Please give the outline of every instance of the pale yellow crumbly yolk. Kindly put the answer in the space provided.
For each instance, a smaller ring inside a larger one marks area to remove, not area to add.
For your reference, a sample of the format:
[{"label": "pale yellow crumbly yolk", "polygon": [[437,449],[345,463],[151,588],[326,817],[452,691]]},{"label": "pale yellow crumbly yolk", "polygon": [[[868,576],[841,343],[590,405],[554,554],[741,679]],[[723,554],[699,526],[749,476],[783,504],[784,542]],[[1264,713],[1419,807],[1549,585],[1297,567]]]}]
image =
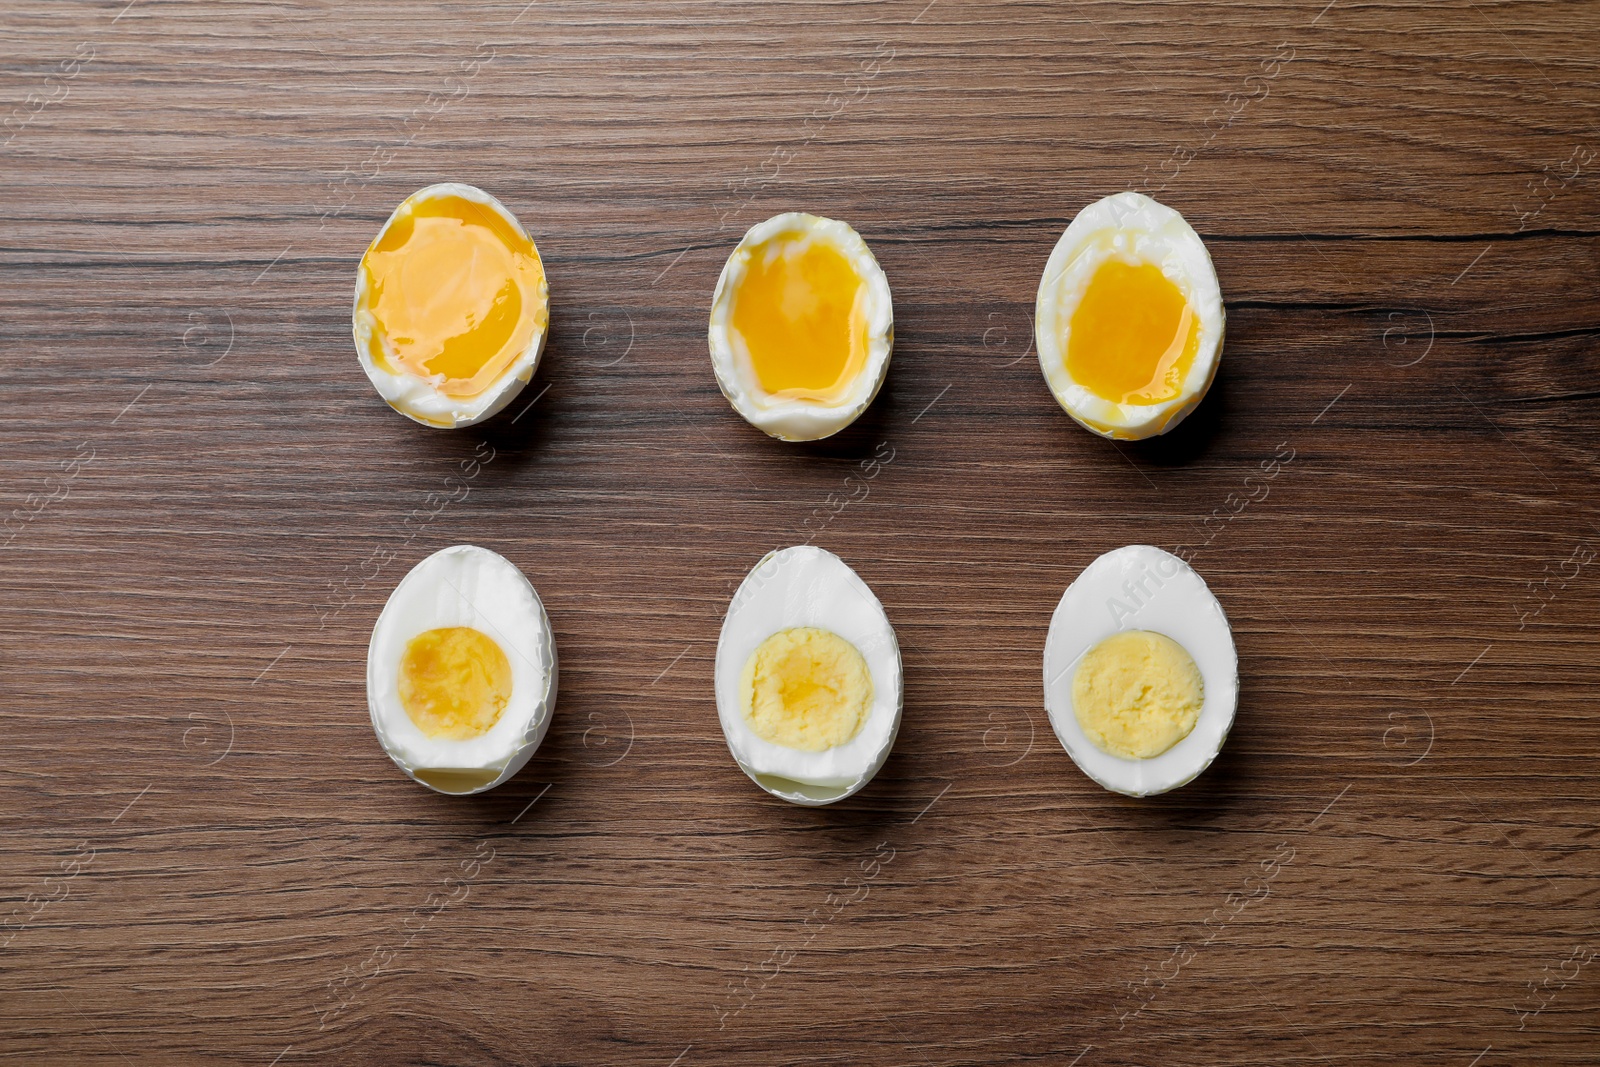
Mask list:
[{"label": "pale yellow crumbly yolk", "polygon": [[476,396],[490,386],[527,350],[535,330],[546,326],[543,266],[531,242],[492,208],[456,195],[421,200],[396,219],[366,251],[361,264],[367,280],[367,307],[375,321],[370,353],[380,366],[432,380],[438,392],[455,399]]},{"label": "pale yellow crumbly yolk", "polygon": [[1102,399],[1116,404],[1145,405],[1165,402],[1179,396],[1198,349],[1198,319],[1183,293],[1154,263],[1133,265],[1114,258],[1106,260],[1096,271],[1071,316],[1065,364],[1069,377]]},{"label": "pale yellow crumbly yolk", "polygon": [[761,388],[771,396],[828,403],[840,399],[866,364],[868,342],[866,311],[868,287],[849,259],[838,248],[796,233],[784,233],[753,249],[747,269],[733,296],[732,325],[744,341]]},{"label": "pale yellow crumbly yolk", "polygon": [[1083,655],[1072,679],[1072,698],[1077,721],[1090,740],[1103,751],[1125,758],[1148,758],[1162,754],[1187,736],[1196,724],[1203,702],[1203,681],[1196,664],[1184,648],[1166,636],[1151,631],[1129,630],[1108,637]]},{"label": "pale yellow crumbly yolk", "polygon": [[481,736],[494,726],[510,701],[512,677],[511,667],[503,650],[492,638],[471,627],[446,627],[423,632],[408,642],[400,664],[399,694],[403,707],[416,726],[428,737],[452,740],[466,740]]},{"label": "pale yellow crumbly yolk", "polygon": [[764,740],[798,750],[817,752],[848,742],[859,732],[868,717],[874,693],[870,670],[855,644],[829,631],[811,626],[781,630],[763,641],[745,663],[740,683],[741,711],[753,731]]}]

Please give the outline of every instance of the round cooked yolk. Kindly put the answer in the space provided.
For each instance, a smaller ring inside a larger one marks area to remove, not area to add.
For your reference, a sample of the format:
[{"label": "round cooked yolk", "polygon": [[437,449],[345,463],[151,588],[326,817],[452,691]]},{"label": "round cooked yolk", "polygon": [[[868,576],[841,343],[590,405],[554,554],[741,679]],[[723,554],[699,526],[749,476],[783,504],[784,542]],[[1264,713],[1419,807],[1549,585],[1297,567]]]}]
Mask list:
[{"label": "round cooked yolk", "polygon": [[733,328],[742,339],[762,390],[775,397],[828,403],[839,400],[865,365],[868,345],[866,306],[868,287],[849,259],[835,247],[797,232],[782,233],[751,249],[746,270],[734,293],[731,318]]},{"label": "round cooked yolk", "polygon": [[455,398],[475,397],[495,382],[528,348],[535,332],[547,323],[542,264],[532,242],[490,207],[456,195],[420,200],[395,219],[364,253],[362,267],[367,283],[366,308],[373,320],[370,355],[382,366],[429,380],[440,393]]},{"label": "round cooked yolk", "polygon": [[821,751],[850,741],[859,731],[868,717],[874,693],[871,675],[864,658],[854,644],[832,632],[814,627],[799,627],[779,631],[763,641],[745,663],[740,684],[741,712],[752,730],[765,741],[804,751]]},{"label": "round cooked yolk", "polygon": [[511,666],[499,644],[483,633],[471,627],[447,627],[426,631],[408,641],[400,664],[398,690],[401,703],[414,724],[428,737],[451,740],[466,740],[481,736],[494,726],[509,703],[512,679]]},{"label": "round cooked yolk", "polygon": [[1081,659],[1072,680],[1072,701],[1078,723],[1090,740],[1105,753],[1130,759],[1151,758],[1168,750],[1192,732],[1203,704],[1203,680],[1195,662],[1181,645],[1166,636],[1149,631],[1129,630],[1112,635],[1091,648]]},{"label": "round cooked yolk", "polygon": [[1178,397],[1198,349],[1198,318],[1180,289],[1154,263],[1130,264],[1112,257],[1100,265],[1071,315],[1065,364],[1071,378],[1105,401],[1127,405],[1150,405]]}]

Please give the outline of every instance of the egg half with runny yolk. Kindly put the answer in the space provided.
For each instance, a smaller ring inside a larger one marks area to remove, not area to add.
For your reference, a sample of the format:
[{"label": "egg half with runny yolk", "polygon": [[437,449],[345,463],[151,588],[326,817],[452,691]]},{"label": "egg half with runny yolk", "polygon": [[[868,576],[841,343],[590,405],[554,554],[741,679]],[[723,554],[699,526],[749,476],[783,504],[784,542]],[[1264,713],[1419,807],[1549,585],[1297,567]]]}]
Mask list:
[{"label": "egg half with runny yolk", "polygon": [[367,656],[367,687],[370,716],[377,737],[392,760],[414,780],[448,795],[474,793],[497,786],[512,777],[536,751],[550,724],[556,691],[558,667],[549,620],[537,593],[519,569],[500,555],[477,546],[455,545],[420,561],[393,591],[375,624]]},{"label": "egg half with runny yolk", "polygon": [[1071,759],[1090,777],[1109,790],[1135,797],[1160,793],[1190,782],[1214,760],[1232,727],[1239,689],[1237,656],[1226,614],[1201,577],[1183,560],[1154,546],[1134,545],[1107,552],[1088,566],[1064,593],[1051,620],[1044,652],[1045,703],[1051,724]]},{"label": "egg half with runny yolk", "polygon": [[772,436],[789,441],[817,440],[844,429],[868,407],[885,380],[893,342],[892,304],[888,281],[862,237],[847,223],[801,213],[785,213],[750,228],[728,259],[713,294],[709,334],[710,355],[719,387],[742,418]]},{"label": "egg half with runny yolk", "polygon": [[548,289],[542,262],[534,243],[513,214],[494,197],[470,185],[446,183],[423,188],[400,204],[365,251],[358,270],[353,315],[354,338],[359,360],[370,381],[388,404],[415,421],[438,428],[458,428],[478,423],[503,409],[533,377],[549,330]]},{"label": "egg half with runny yolk", "polygon": [[1054,396],[1071,417],[1099,436],[1135,441],[1170,431],[1195,408],[1211,386],[1220,360],[1226,315],[1212,261],[1201,239],[1178,212],[1137,193],[1126,191],[1085,206],[1066,229],[1049,257],[1038,291],[1034,334],[1042,371]]},{"label": "egg half with runny yolk", "polygon": [[899,727],[902,707],[901,664],[896,636],[878,599],[849,566],[828,551],[805,544],[770,553],[749,572],[730,603],[717,647],[714,691],[720,722],[734,760],[751,779],[772,795],[800,805],[824,805],[843,799],[865,786],[886,761]]}]

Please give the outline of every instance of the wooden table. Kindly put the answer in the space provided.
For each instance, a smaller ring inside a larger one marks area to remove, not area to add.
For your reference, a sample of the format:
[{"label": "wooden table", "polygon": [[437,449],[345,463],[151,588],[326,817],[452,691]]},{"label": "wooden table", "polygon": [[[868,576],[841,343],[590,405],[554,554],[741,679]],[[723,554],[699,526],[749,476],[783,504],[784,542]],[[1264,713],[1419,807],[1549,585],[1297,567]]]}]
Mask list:
[{"label": "wooden table", "polygon": [[[12,0],[0,20],[6,233],[0,259],[5,398],[0,626],[0,1054],[22,1064],[1009,1064],[1594,1064],[1600,1044],[1597,670],[1600,524],[1595,511],[1600,7],[1525,3],[928,3],[185,3],[174,0]],[[832,809],[791,808],[754,789],[729,758],[712,705],[714,643],[730,592],[761,553],[808,536],[847,559],[883,600],[905,652],[906,711],[896,752],[871,788]],[[1237,728],[1213,769],[1179,792],[1139,801],[1104,792],[1071,765],[1042,713],[1041,650],[1051,610],[1072,577],[1103,550],[1131,542],[1187,547],[1231,617],[1243,672]],[[356,364],[348,327],[355,262],[378,224],[406,193],[439,179],[474,182],[504,199],[538,239],[553,289],[551,346],[527,398],[478,431],[427,432],[381,405]],[[458,541],[493,547],[526,571],[550,609],[563,668],[555,725],[533,762],[507,787],[470,800],[430,794],[392,767],[368,726],[362,667],[375,614],[410,564]],[[1223,370],[1199,412],[1166,439],[1118,446],[1085,433],[1056,408],[1029,347],[1032,300],[1048,250],[1083,204],[1138,187],[1185,212],[1214,255],[1230,315]],[[888,386],[854,428],[816,446],[773,442],[739,420],[716,390],[704,343],[709,295],[725,256],[748,225],[790,208],[851,220],[893,283],[898,337]],[[846,507],[846,479],[885,443],[895,457]],[[480,449],[495,456],[463,490],[446,478]],[[1293,456],[1268,483],[1244,479],[1283,451]]]}]

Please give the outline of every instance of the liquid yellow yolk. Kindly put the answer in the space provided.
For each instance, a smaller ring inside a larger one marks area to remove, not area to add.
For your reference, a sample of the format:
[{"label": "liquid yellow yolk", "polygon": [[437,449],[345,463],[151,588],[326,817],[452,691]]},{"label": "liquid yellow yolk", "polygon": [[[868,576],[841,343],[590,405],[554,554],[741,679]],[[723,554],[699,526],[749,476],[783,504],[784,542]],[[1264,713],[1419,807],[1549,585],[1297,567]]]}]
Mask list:
[{"label": "liquid yellow yolk", "polygon": [[868,717],[873,697],[872,678],[863,656],[852,643],[829,631],[811,626],[783,630],[768,637],[751,655],[743,670],[740,688],[742,713],[753,731],[766,741],[804,751],[821,751],[848,742],[857,734]]},{"label": "liquid yellow yolk", "polygon": [[509,702],[511,691],[511,667],[503,650],[493,639],[471,627],[448,627],[427,631],[409,640],[400,664],[399,697],[409,717],[427,737],[451,740],[466,740],[483,735],[496,724]]},{"label": "liquid yellow yolk", "polygon": [[1065,366],[1070,377],[1102,399],[1118,404],[1145,405],[1164,402],[1179,396],[1198,348],[1198,319],[1180,289],[1154,264],[1131,265],[1117,259],[1108,259],[1097,269],[1071,317]]},{"label": "liquid yellow yolk", "polygon": [[1165,752],[1192,732],[1203,703],[1203,681],[1197,666],[1183,647],[1163,634],[1130,629],[1104,639],[1082,657],[1072,680],[1072,698],[1077,721],[1090,740],[1104,752],[1126,758],[1149,758]]},{"label": "liquid yellow yolk", "polygon": [[453,398],[474,397],[496,381],[528,347],[535,331],[546,326],[543,268],[533,244],[492,208],[460,197],[448,196],[420,201],[394,221],[366,251],[361,265],[367,281],[366,305],[374,320],[371,354],[378,365],[432,380],[440,393]]},{"label": "liquid yellow yolk", "polygon": [[775,397],[826,402],[839,400],[865,365],[868,343],[866,314],[867,286],[845,254],[830,245],[791,233],[780,235],[754,249],[733,300],[732,325],[744,341],[761,388]]}]

